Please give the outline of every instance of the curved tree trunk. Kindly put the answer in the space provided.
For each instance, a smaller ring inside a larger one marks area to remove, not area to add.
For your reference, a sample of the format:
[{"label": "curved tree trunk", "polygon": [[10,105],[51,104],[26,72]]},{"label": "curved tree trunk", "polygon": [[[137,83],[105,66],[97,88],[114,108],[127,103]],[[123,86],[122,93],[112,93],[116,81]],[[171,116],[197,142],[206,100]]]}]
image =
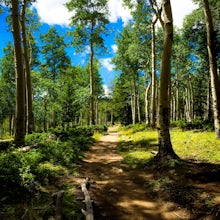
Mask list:
[{"label": "curved tree trunk", "polygon": [[173,26],[172,13],[171,9],[170,0],[163,0],[162,3],[164,18],[164,36],[163,49],[161,63],[160,87],[159,102],[159,118],[158,122],[159,144],[159,151],[156,157],[163,162],[167,159],[173,158],[177,159],[178,157],[173,150],[170,138],[169,128],[170,112],[170,87],[171,77],[170,73],[171,65],[171,54],[173,38]]},{"label": "curved tree trunk", "polygon": [[19,12],[19,1],[17,0],[13,0],[12,2],[11,0],[12,24],[12,30],[14,42],[14,52],[15,60],[16,82],[16,110],[15,131],[15,137],[14,141],[17,146],[20,146],[24,144],[25,130],[25,91],[24,76],[23,67],[22,50],[20,33]]},{"label": "curved tree trunk", "polygon": [[150,118],[149,114],[150,116],[149,111],[149,92],[151,85],[151,81],[148,83],[146,83],[145,94],[145,115],[146,125],[149,125],[150,123]]},{"label": "curved tree trunk", "polygon": [[216,54],[215,47],[214,39],[215,39],[214,35],[214,31],[212,17],[211,11],[210,9],[208,0],[203,0],[204,6],[204,11],[206,23],[207,37],[207,46],[209,58],[209,65],[210,71],[211,83],[212,101],[213,105],[214,121],[216,138],[220,138],[220,91],[219,78],[217,68]]}]

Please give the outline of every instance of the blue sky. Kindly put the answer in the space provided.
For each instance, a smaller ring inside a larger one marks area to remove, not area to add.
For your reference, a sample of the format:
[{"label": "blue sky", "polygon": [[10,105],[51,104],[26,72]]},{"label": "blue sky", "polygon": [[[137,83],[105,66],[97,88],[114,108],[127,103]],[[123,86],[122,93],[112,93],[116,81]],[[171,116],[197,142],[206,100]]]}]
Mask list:
[{"label": "blue sky", "polygon": [[[114,40],[117,33],[121,31],[124,25],[131,19],[131,15],[130,11],[122,6],[122,0],[108,0],[108,5],[110,13],[109,19],[111,23],[110,22],[110,26],[114,31],[110,35],[105,38],[105,42],[109,52],[108,54],[104,54],[100,59],[101,65],[100,73],[102,77],[104,86],[109,86],[111,85],[115,75],[115,71],[113,71],[113,65],[110,63],[113,56],[117,49],[117,47]],[[55,25],[56,28],[60,34],[65,34],[68,29],[69,19],[71,15],[63,5],[70,0],[39,0],[32,6],[37,12],[40,18],[42,23],[42,27],[40,29],[40,33],[45,33],[51,25]],[[171,0],[174,21],[174,25],[181,27],[183,19],[185,15],[190,13],[196,7],[191,0]],[[0,14],[0,31],[1,35],[0,46],[0,57],[4,56],[3,55],[2,50],[6,45],[9,40],[12,40],[12,36],[7,30],[5,19],[6,14]],[[86,56],[89,52],[85,50],[85,52],[80,54],[75,54],[73,49],[71,46],[67,51],[69,56],[70,56],[74,65],[80,64],[84,64],[86,62]]]}]

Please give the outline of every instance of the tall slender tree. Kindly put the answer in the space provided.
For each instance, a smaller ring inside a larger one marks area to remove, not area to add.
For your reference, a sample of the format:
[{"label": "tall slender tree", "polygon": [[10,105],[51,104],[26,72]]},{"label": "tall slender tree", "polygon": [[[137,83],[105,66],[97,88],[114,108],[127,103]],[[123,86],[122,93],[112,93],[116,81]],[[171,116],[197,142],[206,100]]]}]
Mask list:
[{"label": "tall slender tree", "polygon": [[168,159],[178,158],[172,147],[170,136],[169,128],[170,114],[170,97],[171,75],[171,59],[173,36],[173,21],[170,0],[162,0],[162,11],[164,19],[163,24],[164,22],[164,31],[163,48],[161,60],[160,81],[159,105],[158,131],[159,135],[159,151],[156,157],[163,162]]},{"label": "tall slender tree", "polygon": [[220,89],[219,78],[217,70],[217,65],[215,45],[215,35],[213,23],[211,9],[210,11],[209,1],[207,0],[203,0],[204,12],[206,24],[207,36],[207,45],[209,60],[209,64],[211,81],[212,101],[213,103],[214,121],[216,138],[220,138]]},{"label": "tall slender tree", "polygon": [[34,131],[34,120],[32,100],[32,88],[31,71],[28,54],[27,38],[26,27],[26,16],[27,4],[28,4],[27,0],[22,0],[22,4],[21,13],[20,18],[21,16],[20,22],[21,20],[21,28],[23,49],[24,69],[25,76],[26,92],[26,133],[30,134],[31,133]]},{"label": "tall slender tree", "polygon": [[100,49],[104,49],[104,43],[103,34],[106,34],[107,32],[106,26],[109,22],[107,18],[108,14],[107,4],[107,0],[81,0],[77,1],[73,0],[70,0],[66,5],[69,11],[74,11],[74,14],[71,19],[71,25],[75,27],[73,33],[73,45],[77,47],[77,52],[82,52],[87,47],[89,48],[90,58],[89,57],[90,69],[90,118],[91,124],[95,124],[95,116],[94,95],[94,72],[93,68],[94,62],[94,57]]},{"label": "tall slender tree", "polygon": [[15,136],[14,141],[17,146],[23,145],[24,143],[25,129],[25,85],[24,78],[22,49],[20,32],[19,11],[19,2],[18,0],[14,0],[12,1],[11,2],[11,8],[12,26],[12,30],[14,42],[15,67],[16,73],[16,111],[15,132]]}]

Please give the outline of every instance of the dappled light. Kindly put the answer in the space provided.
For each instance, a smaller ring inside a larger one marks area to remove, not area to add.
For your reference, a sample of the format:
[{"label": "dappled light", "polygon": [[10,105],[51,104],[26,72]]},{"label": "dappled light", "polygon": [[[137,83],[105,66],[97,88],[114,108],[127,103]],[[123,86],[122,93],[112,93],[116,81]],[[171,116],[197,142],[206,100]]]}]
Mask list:
[{"label": "dappled light", "polygon": [[202,220],[220,219],[220,55],[220,19],[219,15],[220,1],[202,0],[76,0],[10,0],[0,0],[0,27],[1,31],[0,52],[0,220],[70,220],[74,219],[99,220],[175,220],[179,219]]},{"label": "dappled light", "polygon": [[[145,149],[151,151],[148,144],[152,141],[147,141],[147,137],[153,136],[154,130],[137,132],[127,135],[125,129],[118,138],[122,140],[117,145],[116,139],[118,134],[110,132],[109,135],[103,137],[86,153],[86,157],[80,165],[81,172],[78,179],[73,181],[79,183],[81,178],[90,177],[90,186],[89,190],[94,201],[95,216],[99,219],[113,218],[120,219],[129,219],[129,216],[133,216],[138,219],[176,219],[180,218],[191,219],[196,219],[209,213],[218,214],[218,209],[219,189],[220,165],[192,163],[174,161],[159,169],[154,163],[152,154],[146,157],[144,163],[137,157],[129,161],[126,158],[126,154],[130,155],[131,151],[146,155],[143,153],[139,152],[140,142],[135,140],[139,137],[145,140],[141,143],[147,143]],[[132,140],[132,147],[123,148],[120,146],[130,145]],[[209,171],[213,178],[207,177]],[[154,139],[152,143],[157,142]],[[143,149],[144,145],[140,147]]]}]

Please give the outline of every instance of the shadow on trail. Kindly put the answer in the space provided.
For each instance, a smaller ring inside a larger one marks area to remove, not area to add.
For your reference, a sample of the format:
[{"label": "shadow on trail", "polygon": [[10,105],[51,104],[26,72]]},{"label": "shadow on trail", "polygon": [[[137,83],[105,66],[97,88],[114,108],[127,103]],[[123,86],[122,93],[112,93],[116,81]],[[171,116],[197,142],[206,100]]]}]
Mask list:
[{"label": "shadow on trail", "polygon": [[[129,160],[140,164],[140,169],[144,164],[144,169],[148,172],[152,173],[153,177],[150,184],[146,187],[146,191],[152,188],[152,193],[157,194],[157,197],[162,197],[163,201],[175,203],[178,206],[187,210],[191,219],[203,219],[207,218],[214,219],[220,219],[220,165],[218,164],[202,163],[186,161],[181,161],[176,163],[176,161],[171,161],[171,164],[166,164],[169,166],[161,167],[156,164],[152,164],[153,160],[146,161],[145,164],[138,158],[134,157]],[[149,152],[156,150],[158,146],[155,144],[156,140],[154,139],[146,139],[135,142],[131,141],[119,143],[119,151],[124,152],[143,150]]]},{"label": "shadow on trail", "polygon": [[190,214],[190,219],[220,219],[220,164],[199,163],[195,163],[184,161],[180,161],[179,165],[172,168],[162,170],[163,176],[157,172],[154,173],[154,176],[159,180],[165,179],[166,175],[166,181],[161,181],[160,189],[158,190],[158,194],[163,197],[164,201],[172,201],[180,207],[185,208]]},{"label": "shadow on trail", "polygon": [[162,199],[157,197],[157,193],[152,191],[152,181],[153,175],[152,171],[130,169],[128,166],[122,163],[122,156],[116,153],[116,143],[112,142],[100,141],[89,150],[82,164],[81,172],[91,179],[91,183],[90,190],[91,196],[94,201],[95,219],[100,220],[115,219],[119,220],[128,219],[168,219],[174,218],[179,211],[178,208],[171,210],[167,205],[167,203],[161,203]]},{"label": "shadow on trail", "polygon": [[154,143],[157,141],[157,140],[153,138],[149,139],[145,139],[137,141],[122,141],[118,144],[117,149],[118,151],[123,152],[129,151],[131,150],[133,151],[138,150],[142,150],[149,151],[149,152],[153,150],[153,151],[157,150],[158,146],[159,145]]},{"label": "shadow on trail", "polygon": [[88,152],[84,160],[81,164],[81,170],[84,177],[89,177],[91,180],[90,192],[91,196],[94,201],[95,220],[135,220],[156,219],[160,220],[167,219],[220,219],[220,165],[204,163],[199,164],[191,162],[181,161],[168,167],[160,167],[156,164],[132,169],[123,163],[123,159],[121,155],[117,154],[117,151],[124,152],[136,149],[148,151],[157,150],[157,146],[154,139],[139,142],[125,141],[121,142],[116,149],[115,133],[111,133],[106,140],[100,141],[93,146]]},{"label": "shadow on trail", "polygon": [[122,164],[120,165],[117,161],[112,158],[112,160],[110,163],[105,157],[99,162],[86,162],[83,167],[90,167],[88,171],[94,174],[90,177],[92,183],[90,187],[91,196],[94,200],[95,219],[99,220],[116,219],[118,220],[123,219],[163,219],[161,214],[158,211],[158,207],[153,195],[145,190],[145,186],[149,185],[148,179],[152,177],[144,172],[138,172],[138,173],[134,170],[130,170],[126,165]]}]

